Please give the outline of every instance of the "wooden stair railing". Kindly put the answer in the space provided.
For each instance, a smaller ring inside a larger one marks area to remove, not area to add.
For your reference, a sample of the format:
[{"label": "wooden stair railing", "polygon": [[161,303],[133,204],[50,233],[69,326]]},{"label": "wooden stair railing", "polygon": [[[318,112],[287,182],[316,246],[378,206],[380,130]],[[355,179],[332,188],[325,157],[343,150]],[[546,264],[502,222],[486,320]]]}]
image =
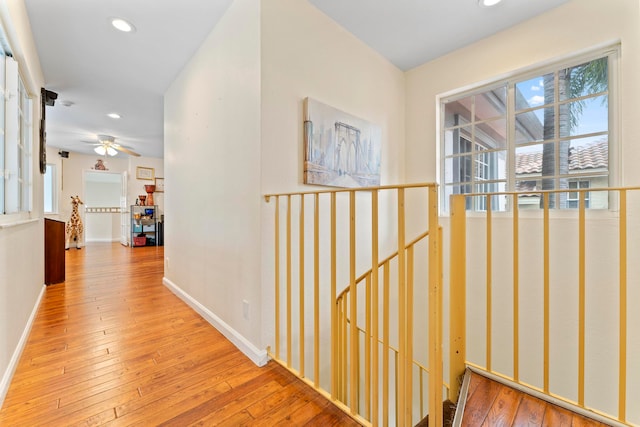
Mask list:
[{"label": "wooden stair railing", "polygon": [[[371,311],[373,310],[371,297],[372,276],[373,268],[371,268],[356,279],[356,287],[360,287],[363,282],[366,286],[365,299],[358,301],[363,303],[365,310],[365,327],[355,325],[361,336],[364,348],[364,358],[360,353],[360,339],[356,341],[356,347],[352,350],[358,355],[356,359],[358,363],[356,370],[360,371],[362,362],[364,362],[364,373],[371,373],[371,350],[373,337],[371,333]],[[338,361],[339,365],[338,369],[344,374],[348,371],[349,349],[346,332],[349,328],[352,320],[349,315],[349,298],[352,291],[348,286],[336,298],[336,304],[340,326],[339,331],[340,348]],[[390,344],[389,330],[385,329],[382,337],[377,338],[378,345],[382,347],[383,360],[382,365],[384,369],[381,402],[383,408],[388,405],[390,388],[389,379],[389,353],[393,354],[394,366],[393,378],[397,378],[397,368],[398,348]],[[425,404],[425,374],[429,375],[429,369],[422,363],[412,358],[412,363],[414,367],[413,379],[418,383],[419,419],[424,419],[427,415]],[[388,295],[390,263],[399,255],[398,250],[378,263],[378,269],[383,269],[383,281],[382,286],[384,295]],[[363,395],[365,417],[370,417],[371,412],[370,405],[371,387],[369,375],[364,375],[364,394],[359,388],[357,393]],[[430,235],[428,230],[405,245],[405,252],[412,254],[407,257],[413,260],[413,250],[416,245]],[[339,382],[338,399],[344,402],[348,395],[348,381]],[[389,318],[388,296],[383,299],[383,316],[385,320]],[[382,418],[385,419],[388,415],[387,408]],[[447,390],[449,385],[443,384]],[[399,408],[395,407],[396,414]],[[363,307],[358,307],[359,312]],[[391,404],[396,405],[397,401]]]},{"label": "wooden stair railing", "polygon": [[[441,232],[438,223],[438,199],[436,183],[265,195],[267,202],[274,198],[274,283],[275,323],[273,346],[268,348],[270,357],[287,368],[364,425],[385,425],[412,426],[416,420],[413,370],[419,371],[414,380],[420,383],[420,414],[431,412],[436,420],[442,419],[442,276]],[[413,295],[414,247],[422,240],[426,240],[425,256],[414,263],[429,270],[424,283],[430,319],[428,325],[420,326],[420,334],[427,335],[429,366],[413,362]],[[426,206],[427,232],[407,245],[405,239],[407,218],[405,204],[417,201],[421,205],[410,212],[420,212]],[[397,273],[397,314],[387,309],[379,320],[377,308],[389,302],[390,278]],[[380,231],[385,233],[384,242],[397,241],[397,254],[379,262]],[[371,266],[368,272],[356,278],[356,256],[366,254]],[[337,295],[338,269],[343,277],[348,277],[348,292]],[[356,236],[367,241],[367,248],[356,248]],[[423,396],[423,381],[428,370],[428,393]],[[411,192],[419,192],[418,197],[407,199],[404,193]],[[358,301],[360,292],[365,294],[366,305]],[[390,337],[398,341],[395,348],[390,345]],[[383,209],[385,217],[381,220],[378,212]],[[381,346],[387,346],[388,351],[379,352]],[[363,237],[362,228],[371,230]],[[367,320],[359,326],[359,318]],[[397,268],[392,272],[391,261]],[[355,222],[367,224],[357,227]],[[326,323],[330,318],[330,332]]]}]

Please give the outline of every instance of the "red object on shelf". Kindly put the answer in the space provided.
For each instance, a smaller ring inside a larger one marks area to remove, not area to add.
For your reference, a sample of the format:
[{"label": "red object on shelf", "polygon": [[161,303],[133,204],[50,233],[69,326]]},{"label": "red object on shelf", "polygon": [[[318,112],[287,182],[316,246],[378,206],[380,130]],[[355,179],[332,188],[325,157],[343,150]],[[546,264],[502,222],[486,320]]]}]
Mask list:
[{"label": "red object on shelf", "polygon": [[146,246],[146,237],[133,237],[133,246]]}]

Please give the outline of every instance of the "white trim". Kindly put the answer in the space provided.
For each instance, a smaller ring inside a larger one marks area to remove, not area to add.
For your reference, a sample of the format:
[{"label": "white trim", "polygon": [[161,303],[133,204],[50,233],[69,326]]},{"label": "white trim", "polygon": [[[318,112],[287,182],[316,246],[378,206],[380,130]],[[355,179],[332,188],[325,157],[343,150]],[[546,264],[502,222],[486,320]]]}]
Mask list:
[{"label": "white trim", "polygon": [[120,242],[120,237],[114,237],[110,238],[97,238],[85,239],[85,244],[88,243],[116,243]]},{"label": "white trim", "polygon": [[37,313],[46,288],[44,284],[38,296],[29,318],[21,336],[17,346],[5,371],[0,382],[0,407],[2,407],[14,373],[19,361],[20,357],[25,346]]},{"label": "white trim", "polygon": [[19,220],[7,223],[0,223],[0,229],[4,229],[22,225],[40,221],[40,218],[33,218],[31,219]]},{"label": "white trim", "polygon": [[163,284],[188,305],[199,314],[230,341],[255,364],[260,367],[265,365],[268,361],[268,355],[266,350],[260,350],[244,337],[216,315],[193,298],[166,277],[163,277]]},{"label": "white trim", "polygon": [[468,395],[468,390],[470,382],[470,371],[467,366],[464,374],[462,386],[459,394],[454,417],[452,424],[453,427],[462,427],[462,420],[464,413],[466,402]]}]

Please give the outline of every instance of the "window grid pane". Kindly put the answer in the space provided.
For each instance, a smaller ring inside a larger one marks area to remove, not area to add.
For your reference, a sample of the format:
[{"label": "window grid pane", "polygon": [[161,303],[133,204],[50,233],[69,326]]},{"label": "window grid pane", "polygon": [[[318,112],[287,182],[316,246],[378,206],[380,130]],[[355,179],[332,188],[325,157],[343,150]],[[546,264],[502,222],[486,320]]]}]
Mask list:
[{"label": "window grid pane", "polygon": [[[459,186],[443,192],[443,198],[467,190],[479,193],[498,191],[495,186],[489,189],[482,182],[501,183],[500,191],[525,191],[601,187],[608,185],[609,167],[608,135],[610,130],[608,105],[610,101],[608,63],[614,52],[576,66],[562,66],[533,77],[504,82],[504,93],[510,95],[500,98],[501,90],[483,90],[456,100],[443,101],[442,106],[445,116],[443,131],[443,183],[472,183],[471,188]],[[579,201],[578,192],[567,191],[551,197],[550,208],[573,208]],[[518,196],[520,207],[539,207],[540,196]],[[486,198],[474,196],[467,205],[467,209],[486,210]],[[463,150],[471,153],[471,165],[467,154],[464,163],[454,158]],[[585,193],[586,207],[593,207],[589,193]],[[608,207],[606,201],[598,201],[597,208]],[[453,144],[456,152],[446,148],[446,143]],[[507,140],[506,135],[514,135],[514,140]],[[443,200],[443,206],[448,206],[448,200]]]}]

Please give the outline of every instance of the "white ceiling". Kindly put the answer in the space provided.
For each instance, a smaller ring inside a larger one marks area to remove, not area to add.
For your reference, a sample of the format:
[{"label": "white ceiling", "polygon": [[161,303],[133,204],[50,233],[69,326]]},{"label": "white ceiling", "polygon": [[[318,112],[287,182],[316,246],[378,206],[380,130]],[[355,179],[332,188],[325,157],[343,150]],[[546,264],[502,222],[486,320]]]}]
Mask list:
[{"label": "white ceiling", "polygon": [[[46,88],[59,94],[55,107],[47,107],[47,145],[73,152],[91,153],[97,134],[114,135],[117,142],[145,156],[163,157],[163,94],[181,69],[223,15],[232,0],[57,0],[25,0],[46,83]],[[474,0],[308,0],[315,6],[401,69],[406,70],[514,25],[568,1],[564,0],[507,0],[493,8],[480,8]],[[130,35],[115,31],[108,22],[110,17],[122,17],[135,24],[136,32]],[[123,118],[115,120],[105,116],[113,111],[119,113]],[[73,102],[69,107],[63,106],[63,101]]]}]

